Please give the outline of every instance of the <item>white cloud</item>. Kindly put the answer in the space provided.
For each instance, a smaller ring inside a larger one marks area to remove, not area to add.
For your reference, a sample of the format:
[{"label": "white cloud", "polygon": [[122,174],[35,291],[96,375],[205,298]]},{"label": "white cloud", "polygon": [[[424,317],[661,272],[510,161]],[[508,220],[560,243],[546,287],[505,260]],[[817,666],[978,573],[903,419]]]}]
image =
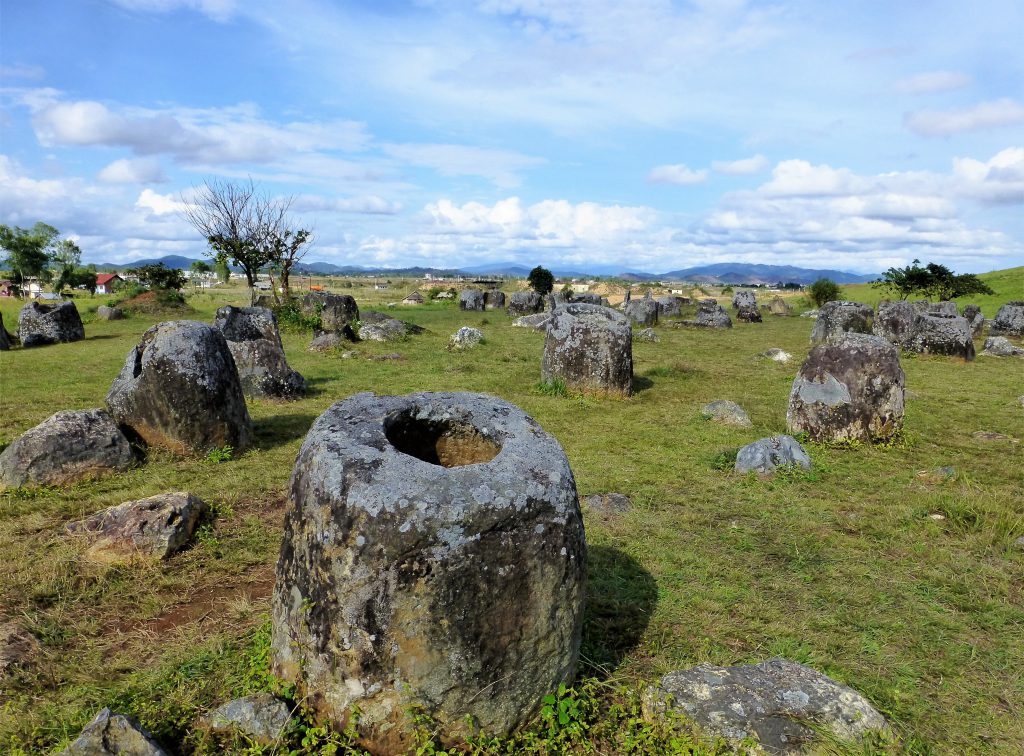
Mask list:
[{"label": "white cloud", "polygon": [[135,207],[157,216],[182,213],[187,208],[181,198],[174,195],[157,193],[147,188],[142,191],[135,203]]},{"label": "white cloud", "polygon": [[937,137],[1002,127],[1024,122],[1024,106],[1008,97],[997,100],[981,103],[965,109],[935,110],[921,110],[908,113],[903,120],[907,128],[918,135],[928,137]]},{"label": "white cloud", "polygon": [[927,94],[951,91],[969,86],[972,82],[972,77],[962,72],[952,71],[931,71],[907,77],[897,82],[896,87],[897,91],[908,94]]},{"label": "white cloud", "polygon": [[163,172],[159,160],[154,158],[139,158],[135,159],[118,159],[105,167],[98,173],[98,178],[102,183],[128,184],[165,183],[167,179]]},{"label": "white cloud", "polygon": [[1014,147],[1001,151],[989,160],[984,162],[969,158],[955,158],[953,162],[953,171],[958,191],[961,195],[987,202],[1002,204],[1024,204],[1024,148]]},{"label": "white cloud", "polygon": [[402,210],[401,204],[373,195],[342,198],[331,198],[313,195],[301,195],[295,199],[291,206],[292,210],[302,213],[323,212],[335,212],[374,215],[394,215]]},{"label": "white cloud", "polygon": [[712,161],[712,168],[718,172],[730,175],[749,175],[759,173],[767,169],[771,165],[766,157],[760,154],[753,156],[753,157],[731,161]]},{"label": "white cloud", "polygon": [[154,12],[168,12],[181,9],[196,10],[217,21],[223,22],[229,20],[237,9],[237,0],[109,0],[117,5],[131,11]]},{"label": "white cloud", "polygon": [[705,169],[693,170],[682,164],[656,166],[649,172],[647,180],[652,183],[668,183],[682,186],[699,184],[707,180],[709,172]]},{"label": "white cloud", "polygon": [[543,159],[508,150],[501,150],[451,144],[386,144],[381,147],[385,153],[414,166],[433,168],[444,176],[478,176],[488,179],[500,188],[510,188],[521,184],[519,173],[524,170],[545,163]]}]

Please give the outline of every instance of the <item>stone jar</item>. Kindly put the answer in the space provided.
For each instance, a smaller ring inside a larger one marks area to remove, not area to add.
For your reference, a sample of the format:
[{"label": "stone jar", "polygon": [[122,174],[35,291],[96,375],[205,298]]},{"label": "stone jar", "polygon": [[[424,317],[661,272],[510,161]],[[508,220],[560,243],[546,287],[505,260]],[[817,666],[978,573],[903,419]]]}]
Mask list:
[{"label": "stone jar", "polygon": [[585,304],[569,304],[553,310],[547,325],[542,366],[542,379],[546,381],[561,379],[571,388],[618,394],[630,394],[632,389],[632,333],[630,323],[626,316],[614,310],[602,306]]},{"label": "stone jar", "polygon": [[543,696],[572,679],[579,649],[585,584],[586,543],[574,479],[561,445],[518,407],[487,395],[464,393],[423,393],[397,397],[360,393],[335,404],[315,421],[300,451],[294,470],[273,599],[272,672],[297,686],[298,694],[320,717],[342,728],[358,707],[360,744],[375,753],[404,753],[412,741],[415,709],[438,721],[443,741],[454,744],[468,735],[467,718],[485,732],[504,735],[524,724],[539,710]]}]

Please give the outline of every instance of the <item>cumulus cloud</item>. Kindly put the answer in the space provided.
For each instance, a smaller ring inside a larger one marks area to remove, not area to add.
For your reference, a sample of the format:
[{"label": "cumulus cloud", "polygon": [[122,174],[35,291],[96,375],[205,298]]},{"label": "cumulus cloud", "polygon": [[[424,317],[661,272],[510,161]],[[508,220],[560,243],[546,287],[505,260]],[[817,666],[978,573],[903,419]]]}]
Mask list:
[{"label": "cumulus cloud", "polygon": [[759,173],[767,169],[771,165],[766,157],[760,154],[753,156],[753,157],[731,161],[712,161],[712,168],[718,172],[730,175],[749,175]]},{"label": "cumulus cloud", "polygon": [[158,158],[138,158],[136,159],[118,159],[105,167],[98,173],[98,178],[101,182],[119,184],[132,184],[163,183],[167,181]]},{"label": "cumulus cloud", "polygon": [[497,187],[508,188],[517,186],[522,182],[519,173],[523,170],[543,164],[545,160],[513,151],[452,144],[386,144],[381,147],[385,153],[414,166],[433,168],[444,176],[478,176],[491,180]]},{"label": "cumulus cloud", "polygon": [[897,91],[908,94],[927,94],[951,91],[969,86],[972,82],[972,78],[965,73],[954,71],[932,71],[918,74],[904,78],[897,82],[896,87]]},{"label": "cumulus cloud", "polygon": [[943,110],[919,110],[907,114],[904,119],[905,126],[914,133],[926,137],[940,137],[1013,125],[1024,122],[1024,106],[1008,97],[997,100],[980,103],[968,108]]},{"label": "cumulus cloud", "polygon": [[693,170],[683,164],[657,166],[649,172],[647,180],[652,183],[668,183],[682,186],[700,184],[707,180],[709,172],[705,169]]},{"label": "cumulus cloud", "polygon": [[1024,204],[1024,148],[1014,147],[1003,150],[985,162],[969,158],[955,158],[953,162],[953,171],[958,192],[964,196],[996,204]]}]

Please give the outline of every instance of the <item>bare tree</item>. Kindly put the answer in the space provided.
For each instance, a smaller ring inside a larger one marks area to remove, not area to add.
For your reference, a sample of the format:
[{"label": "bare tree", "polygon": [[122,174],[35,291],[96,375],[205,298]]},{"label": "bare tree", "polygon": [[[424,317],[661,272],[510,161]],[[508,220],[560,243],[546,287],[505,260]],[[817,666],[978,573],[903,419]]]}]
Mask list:
[{"label": "bare tree", "polygon": [[[312,238],[309,231],[295,227],[288,216],[294,198],[274,198],[259,192],[251,179],[240,184],[215,180],[207,180],[190,201],[183,198],[185,218],[207,239],[213,259],[225,259],[242,268],[246,276],[251,301],[255,301],[255,286],[259,272],[269,266],[271,277],[275,271],[280,275],[282,295],[287,299],[289,295],[289,277],[292,267],[303,257]],[[276,300],[276,289],[272,286]]]}]

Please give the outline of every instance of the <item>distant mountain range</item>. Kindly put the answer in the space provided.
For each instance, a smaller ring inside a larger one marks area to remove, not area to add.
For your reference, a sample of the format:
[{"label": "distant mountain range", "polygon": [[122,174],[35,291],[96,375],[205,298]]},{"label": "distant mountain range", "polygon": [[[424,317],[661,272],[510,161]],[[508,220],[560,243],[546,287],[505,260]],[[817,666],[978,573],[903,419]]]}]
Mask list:
[{"label": "distant mountain range", "polygon": [[[682,280],[700,283],[753,285],[786,282],[809,284],[820,278],[828,278],[840,284],[865,283],[876,279],[878,275],[864,275],[829,269],[813,269],[782,265],[735,263],[718,263],[653,274],[638,272],[615,272],[606,266],[597,266],[589,272],[558,269],[551,270],[558,278],[586,278],[594,276],[609,276],[628,281],[655,281]],[[403,277],[421,277],[428,273],[438,276],[451,276],[456,275],[526,277],[532,268],[511,262],[489,264],[458,269],[425,267],[387,268],[373,268],[349,265],[341,266],[323,261],[299,262],[294,272],[318,275],[373,275]],[[186,270],[197,260],[177,255],[170,255],[159,258],[145,259],[123,264],[102,263],[96,269],[108,271],[161,263],[169,268]]]}]

